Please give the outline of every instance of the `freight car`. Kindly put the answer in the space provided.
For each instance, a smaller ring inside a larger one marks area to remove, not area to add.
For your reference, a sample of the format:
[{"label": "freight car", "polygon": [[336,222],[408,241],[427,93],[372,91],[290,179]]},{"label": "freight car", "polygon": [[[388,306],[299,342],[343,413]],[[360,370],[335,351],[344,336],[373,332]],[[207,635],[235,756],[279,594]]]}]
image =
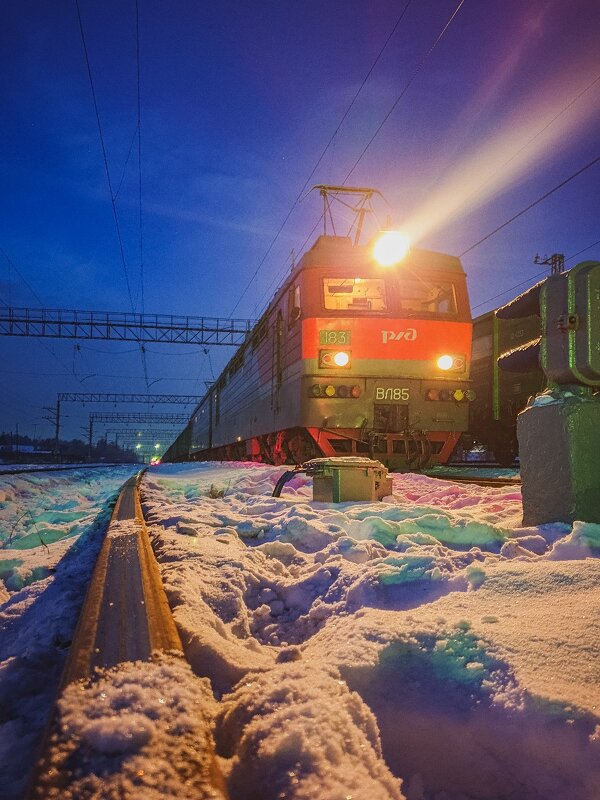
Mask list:
[{"label": "freight car", "polygon": [[468,425],[469,407],[473,397],[469,381],[472,325],[464,271],[458,257],[424,250],[411,250],[398,263],[385,267],[377,261],[372,247],[337,235],[322,235],[297,263],[249,335],[194,412],[189,424],[165,455],[164,460],[250,460],[274,464],[301,463],[315,456],[370,454],[392,469],[415,469],[431,463],[446,463]]},{"label": "freight car", "polygon": [[546,380],[541,368],[520,374],[500,370],[497,363],[498,356],[523,345],[540,335],[540,316],[531,316],[521,319],[498,319],[493,310],[473,319],[473,340],[471,370],[472,386],[477,399],[471,404],[470,433],[474,439],[485,446],[502,466],[510,466],[518,452],[516,429],[517,414],[524,409],[530,397],[546,388]]}]

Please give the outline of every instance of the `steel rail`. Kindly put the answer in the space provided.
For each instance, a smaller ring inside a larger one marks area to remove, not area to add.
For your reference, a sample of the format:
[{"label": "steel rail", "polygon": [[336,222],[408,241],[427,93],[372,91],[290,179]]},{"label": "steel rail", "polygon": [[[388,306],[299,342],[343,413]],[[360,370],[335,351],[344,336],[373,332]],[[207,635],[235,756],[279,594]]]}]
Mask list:
[{"label": "steel rail", "polygon": [[[95,670],[133,661],[151,661],[153,651],[178,652],[184,657],[182,644],[166,596],[143,516],[139,495],[139,483],[144,470],[125,483],[117,500],[106,536],[97,559],[62,676],[57,699],[69,684],[84,679],[93,679]],[[69,787],[69,775],[60,772],[54,767],[53,744],[60,732],[60,718],[56,704],[46,730],[28,794],[30,800],[58,796]],[[215,792],[213,797],[227,799],[224,779],[217,764],[214,752],[210,752],[210,776]],[[116,523],[133,521],[131,533],[119,530]]]}]

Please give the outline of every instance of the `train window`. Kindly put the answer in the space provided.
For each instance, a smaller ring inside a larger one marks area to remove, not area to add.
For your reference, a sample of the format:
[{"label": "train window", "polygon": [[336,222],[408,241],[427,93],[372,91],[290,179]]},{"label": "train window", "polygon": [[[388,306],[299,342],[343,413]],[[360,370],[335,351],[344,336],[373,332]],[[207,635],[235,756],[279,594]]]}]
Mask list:
[{"label": "train window", "polygon": [[385,283],[382,279],[330,277],[323,279],[324,303],[324,308],[329,310],[348,311],[383,311],[387,310]]},{"label": "train window", "polygon": [[291,287],[288,292],[288,327],[301,318],[300,288],[299,285]]},{"label": "train window", "polygon": [[457,311],[455,285],[450,282],[440,281],[430,282],[411,279],[404,280],[400,279],[398,285],[401,311],[413,315],[455,315]]}]

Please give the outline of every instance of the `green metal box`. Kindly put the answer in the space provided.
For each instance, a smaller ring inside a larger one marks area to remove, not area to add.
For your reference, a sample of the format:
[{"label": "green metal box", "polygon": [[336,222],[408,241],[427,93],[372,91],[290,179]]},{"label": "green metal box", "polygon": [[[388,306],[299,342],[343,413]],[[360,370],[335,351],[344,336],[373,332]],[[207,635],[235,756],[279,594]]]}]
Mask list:
[{"label": "green metal box", "polygon": [[337,458],[317,458],[305,463],[306,474],[313,477],[313,500],[321,502],[375,501],[392,494],[392,480],[388,475],[387,469],[381,462],[367,458],[357,457],[339,457]]}]

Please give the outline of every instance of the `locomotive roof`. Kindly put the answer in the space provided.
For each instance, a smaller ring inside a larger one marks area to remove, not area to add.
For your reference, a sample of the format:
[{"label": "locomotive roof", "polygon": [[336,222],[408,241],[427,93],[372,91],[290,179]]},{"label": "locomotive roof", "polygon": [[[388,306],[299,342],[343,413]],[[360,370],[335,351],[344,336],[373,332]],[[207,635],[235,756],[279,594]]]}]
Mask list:
[{"label": "locomotive roof", "polygon": [[[295,272],[307,268],[334,266],[358,267],[373,262],[370,243],[365,245],[355,245],[349,237],[320,235],[313,245],[302,257],[296,266]],[[415,248],[411,248],[403,262],[412,267],[424,269],[442,269],[446,271],[465,272],[458,257],[439,252]]]}]

